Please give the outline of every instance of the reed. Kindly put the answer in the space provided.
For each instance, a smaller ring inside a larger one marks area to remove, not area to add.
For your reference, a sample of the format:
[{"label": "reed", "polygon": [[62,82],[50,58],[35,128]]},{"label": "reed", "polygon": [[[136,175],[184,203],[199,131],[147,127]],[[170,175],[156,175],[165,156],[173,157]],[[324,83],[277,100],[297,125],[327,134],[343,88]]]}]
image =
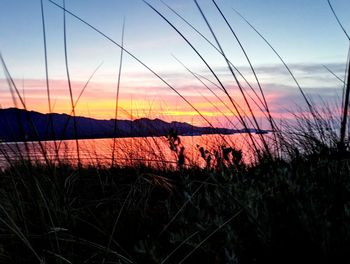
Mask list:
[{"label": "reed", "polygon": [[63,34],[64,42],[64,51],[65,63],[66,73],[69,91],[70,100],[71,104],[71,109],[73,117],[74,132],[76,140],[76,148],[78,161],[79,167],[81,163],[80,158],[80,153],[78,137],[78,133],[76,120],[75,115],[75,107],[72,88],[70,75],[69,68],[68,59],[67,40],[66,23],[66,19],[65,4],[65,0],[63,0],[63,30],[64,36]]},{"label": "reed", "polygon": [[120,60],[118,73],[117,88],[116,97],[115,114],[114,121],[115,119],[114,126],[114,137],[112,151],[112,162],[111,166],[113,167],[114,166],[114,162],[115,156],[114,158],[115,152],[115,147],[116,143],[115,139],[118,128],[117,126],[118,112],[118,108],[119,96],[120,86],[122,71],[123,54],[124,40],[124,33],[125,25],[125,21],[124,19],[122,31],[121,46],[122,46],[120,56]]},{"label": "reed", "polygon": [[[350,157],[347,124],[350,87],[350,60],[347,61],[347,70],[340,113],[334,111],[329,102],[314,104],[304,91],[290,68],[270,42],[240,13],[234,10],[264,41],[280,60],[289,73],[306,104],[308,112],[294,110],[294,127],[289,123],[279,125],[274,119],[256,69],[238,36],[217,1],[211,0],[219,18],[223,20],[243,52],[258,88],[254,87],[227,56],[206,14],[197,0],[192,1],[215,42],[211,41],[169,5],[163,2],[167,8],[211,46],[225,62],[232,78],[244,102],[239,105],[209,61],[169,18],[148,2],[143,2],[164,22],[168,24],[202,62],[214,79],[214,83],[176,60],[235,117],[224,116],[223,111],[207,98],[202,97],[223,115],[232,126],[240,126],[248,130],[246,144],[252,147],[254,158],[250,161],[245,160],[244,153],[220,134],[214,149],[201,145],[197,145],[198,155],[205,166],[189,164],[186,151],[189,147],[175,129],[160,140],[154,137],[144,139],[138,149],[139,153],[124,151],[125,161],[137,154],[143,158],[125,165],[120,164],[116,135],[123,62],[123,56],[128,55],[151,73],[175,93],[214,129],[213,125],[199,109],[174,86],[126,48],[124,44],[124,23],[120,43],[66,8],[64,0],[62,6],[51,0],[47,1],[63,12],[64,51],[66,75],[74,127],[78,166],[62,159],[57,163],[51,161],[37,132],[38,144],[45,162],[30,157],[30,144],[24,140],[25,154],[16,143],[13,147],[0,142],[0,153],[8,161],[8,166],[0,171],[0,263],[9,263],[293,263],[308,262],[331,263],[340,262],[347,256],[350,245],[350,191]],[[99,66],[91,75],[74,101],[68,56],[66,15],[71,16],[120,49],[115,102],[113,141],[111,145],[110,166],[100,164],[96,153],[91,153],[91,165],[84,165],[82,146],[78,139],[78,126],[74,113],[80,99]],[[47,99],[50,114],[52,112],[44,9],[41,1]],[[0,57],[15,106],[27,107],[12,78],[4,59]],[[249,127],[262,131],[253,105],[265,116],[274,134],[269,141],[263,134],[254,136]],[[176,159],[168,161],[162,143],[167,144],[168,150]],[[349,37],[328,0],[330,8],[346,36]],[[19,160],[12,160],[10,150],[20,154]],[[54,143],[57,157],[62,142]],[[28,115],[27,121],[35,132],[35,125]],[[52,118],[47,127],[53,129]],[[66,132],[69,119],[63,127]],[[151,149],[149,154],[143,147]]]}]

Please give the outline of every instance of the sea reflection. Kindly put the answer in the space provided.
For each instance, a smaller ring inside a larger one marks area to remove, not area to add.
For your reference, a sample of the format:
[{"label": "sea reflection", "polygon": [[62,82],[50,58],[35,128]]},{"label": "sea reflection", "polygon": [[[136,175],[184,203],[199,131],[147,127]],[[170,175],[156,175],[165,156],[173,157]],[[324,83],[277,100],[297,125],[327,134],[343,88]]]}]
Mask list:
[{"label": "sea reflection", "polygon": [[[114,164],[120,166],[135,166],[141,164],[156,167],[174,167],[178,166],[179,156],[179,150],[171,148],[167,137],[142,137],[138,138],[124,138],[110,139],[90,139],[78,140],[80,163],[84,166],[111,166],[112,162],[112,151],[114,148]],[[57,163],[60,162],[68,163],[72,165],[78,165],[78,153],[75,140],[64,140],[62,141],[56,141],[17,143],[0,143],[0,168],[4,168],[15,161],[25,160],[29,160],[33,162],[43,162],[48,161]],[[184,166],[198,166],[202,167],[206,166],[206,161],[201,154],[200,147],[208,155],[213,156],[212,162],[215,162],[215,157],[223,147],[233,147],[242,151],[244,160],[249,162],[254,155],[247,134],[234,134],[232,135],[212,135],[190,136],[180,136],[180,147],[184,147]]]}]

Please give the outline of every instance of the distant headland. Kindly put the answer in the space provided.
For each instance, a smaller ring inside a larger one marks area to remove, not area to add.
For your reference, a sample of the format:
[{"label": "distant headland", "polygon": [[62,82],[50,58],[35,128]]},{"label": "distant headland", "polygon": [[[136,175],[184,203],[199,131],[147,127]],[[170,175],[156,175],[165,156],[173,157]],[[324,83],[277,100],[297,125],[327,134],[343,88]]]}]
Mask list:
[{"label": "distant headland", "polygon": [[85,117],[75,116],[76,127],[74,124],[74,117],[69,115],[53,113],[47,114],[15,108],[8,108],[6,109],[0,109],[0,140],[4,142],[25,141],[50,140],[60,139],[61,140],[78,138],[79,139],[107,138],[120,137],[135,137],[166,136],[172,130],[181,136],[212,134],[224,134],[247,133],[247,132],[264,134],[270,132],[266,130],[246,129],[234,129],[210,127],[201,127],[195,126],[182,122],[166,122],[160,119],[154,119],[142,118],[134,120],[101,120]]}]

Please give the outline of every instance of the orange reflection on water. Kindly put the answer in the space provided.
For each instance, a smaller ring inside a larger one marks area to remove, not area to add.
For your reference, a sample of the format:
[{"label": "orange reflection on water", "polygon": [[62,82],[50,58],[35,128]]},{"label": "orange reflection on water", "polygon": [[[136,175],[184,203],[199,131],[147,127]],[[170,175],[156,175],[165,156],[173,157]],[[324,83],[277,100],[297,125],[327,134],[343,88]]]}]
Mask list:
[{"label": "orange reflection on water", "polygon": [[[180,148],[184,146],[184,166],[195,166],[206,167],[206,162],[201,153],[200,148],[202,147],[205,152],[205,157],[211,156],[211,164],[215,165],[216,160],[222,149],[222,147],[232,147],[243,152],[243,157],[246,162],[250,162],[254,155],[249,139],[247,134],[233,134],[231,135],[212,135],[190,136],[180,136],[180,143],[176,150],[171,150],[170,145],[166,137],[116,138],[115,143],[114,164],[118,166],[136,166],[142,164],[149,166],[161,168],[167,167],[175,168],[178,164]],[[9,162],[11,163],[17,160],[26,159],[36,162],[45,162],[45,156],[51,161],[55,162],[59,161],[74,165],[78,165],[78,154],[75,140],[65,140],[61,142],[55,141],[40,142],[44,150],[44,154],[38,142],[18,143],[0,143],[0,167],[4,168]],[[113,139],[85,139],[83,140],[78,140],[80,161],[83,166],[102,166],[107,167],[111,166],[112,162]],[[257,139],[257,134],[253,136]]]}]

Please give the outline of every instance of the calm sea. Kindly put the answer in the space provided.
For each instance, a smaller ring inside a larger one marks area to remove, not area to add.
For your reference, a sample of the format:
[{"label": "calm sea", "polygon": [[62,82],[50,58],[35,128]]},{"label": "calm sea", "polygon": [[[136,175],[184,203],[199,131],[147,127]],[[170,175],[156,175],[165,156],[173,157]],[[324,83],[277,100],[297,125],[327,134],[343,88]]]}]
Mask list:
[{"label": "calm sea", "polygon": [[[245,159],[251,159],[252,152],[247,134],[234,134],[232,135],[212,135],[190,136],[180,136],[180,143],[177,148],[177,151],[171,150],[170,145],[166,137],[150,137],[118,138],[115,140],[114,157],[114,163],[123,166],[136,165],[141,163],[157,167],[172,166],[177,166],[178,156],[181,147],[184,147],[185,165],[189,166],[194,165],[205,166],[205,162],[200,153],[200,147],[203,147],[206,157],[210,154],[213,158],[221,152],[222,147],[234,147],[242,150]],[[55,162],[60,161],[69,163],[76,166],[78,162],[78,153],[75,140],[64,140],[62,141],[48,141],[39,143],[37,142],[17,143],[0,143],[0,168],[5,168],[11,162],[23,159],[28,159],[34,162],[44,162],[45,158]],[[80,161],[85,166],[110,166],[112,162],[112,157],[114,139],[86,139],[84,140],[78,140]]]}]

